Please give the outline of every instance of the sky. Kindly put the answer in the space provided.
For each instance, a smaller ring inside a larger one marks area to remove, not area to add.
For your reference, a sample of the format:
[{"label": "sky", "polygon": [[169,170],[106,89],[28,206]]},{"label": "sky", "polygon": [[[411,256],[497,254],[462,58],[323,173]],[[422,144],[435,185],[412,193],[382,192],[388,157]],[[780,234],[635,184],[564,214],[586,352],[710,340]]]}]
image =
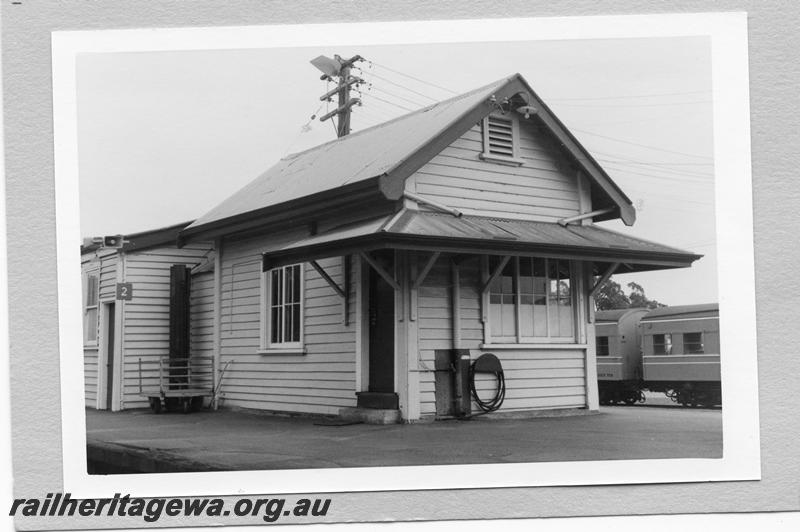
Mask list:
[{"label": "sky", "polygon": [[622,286],[632,281],[641,284],[649,297],[671,305],[717,301],[717,278],[710,47],[707,37],[677,38],[574,40],[386,46],[277,48],[265,49],[83,54],[77,60],[78,132],[81,234],[85,237],[145,231],[195,219],[234,193],[284,156],[336,138],[334,125],[311,118],[327,112],[319,97],[331,88],[308,61],[320,55],[349,57],[358,54],[365,58],[353,73],[365,79],[359,94],[364,105],[353,110],[353,132],[519,72],[630,198],[637,210],[637,224],[627,228],[620,220],[604,222],[600,226],[705,255],[689,269],[614,276]]}]

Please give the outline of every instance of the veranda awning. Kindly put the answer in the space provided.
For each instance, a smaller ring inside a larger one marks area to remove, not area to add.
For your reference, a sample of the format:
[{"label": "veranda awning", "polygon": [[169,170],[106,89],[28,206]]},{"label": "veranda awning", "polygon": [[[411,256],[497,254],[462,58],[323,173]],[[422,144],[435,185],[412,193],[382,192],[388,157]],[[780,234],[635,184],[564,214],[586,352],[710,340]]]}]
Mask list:
[{"label": "veranda awning", "polygon": [[334,228],[324,233],[302,238],[263,254],[263,271],[279,266],[380,249],[400,249],[463,254],[541,256],[589,261],[600,264],[619,263],[618,273],[687,267],[703,256],[627,235],[593,225],[560,225],[556,223],[464,215],[459,217],[439,212],[404,210],[397,214]]}]

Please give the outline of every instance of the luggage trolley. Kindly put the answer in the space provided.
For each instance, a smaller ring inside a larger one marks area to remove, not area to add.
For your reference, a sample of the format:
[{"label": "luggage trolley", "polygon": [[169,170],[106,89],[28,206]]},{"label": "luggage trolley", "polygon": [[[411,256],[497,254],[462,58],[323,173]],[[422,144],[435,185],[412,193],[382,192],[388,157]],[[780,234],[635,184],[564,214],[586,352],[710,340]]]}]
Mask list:
[{"label": "luggage trolley", "polygon": [[[143,361],[139,358],[139,395],[148,399],[150,408],[157,414],[165,410],[170,411],[175,411],[179,410],[185,413],[198,410],[203,407],[204,397],[213,397],[213,359],[209,356],[196,356],[184,358],[171,358],[167,356],[161,356],[158,361],[158,372],[157,377],[150,374],[152,370],[143,370]],[[145,387],[144,381],[158,379],[158,386]]]}]

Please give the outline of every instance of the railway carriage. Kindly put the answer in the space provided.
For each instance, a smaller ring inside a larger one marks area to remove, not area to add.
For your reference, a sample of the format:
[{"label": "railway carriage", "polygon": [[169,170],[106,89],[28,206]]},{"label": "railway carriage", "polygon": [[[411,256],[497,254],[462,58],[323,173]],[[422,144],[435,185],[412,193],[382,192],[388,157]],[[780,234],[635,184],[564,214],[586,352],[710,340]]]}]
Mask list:
[{"label": "railway carriage", "polygon": [[710,304],[676,306],[653,309],[629,309],[602,311],[596,312],[597,367],[599,399],[601,404],[630,403],[644,400],[642,391],[662,392],[683,406],[711,406],[721,404],[719,317],[718,303]]},{"label": "railway carriage", "polygon": [[596,345],[599,400],[601,404],[610,404],[618,402],[632,404],[643,399],[641,387],[642,376],[641,365],[641,347],[639,339],[639,321],[649,310],[643,308],[600,311],[596,313]]},{"label": "railway carriage", "polygon": [[721,403],[719,312],[718,304],[678,306],[654,309],[642,318],[639,325],[642,342],[642,367],[645,384],[649,390],[663,392],[681,405],[716,405]]}]

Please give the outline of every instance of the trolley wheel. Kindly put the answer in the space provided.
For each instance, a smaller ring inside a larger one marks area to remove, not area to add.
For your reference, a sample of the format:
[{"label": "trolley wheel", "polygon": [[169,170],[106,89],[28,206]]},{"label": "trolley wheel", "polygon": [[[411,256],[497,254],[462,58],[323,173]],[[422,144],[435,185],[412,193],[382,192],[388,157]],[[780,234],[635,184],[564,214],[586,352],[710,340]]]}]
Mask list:
[{"label": "trolley wheel", "polygon": [[625,396],[624,401],[625,405],[630,406],[634,405],[636,403],[637,399],[636,397],[630,396]]},{"label": "trolley wheel", "polygon": [[162,410],[161,401],[159,397],[150,397],[149,400],[150,407],[154,414],[160,414]]}]

